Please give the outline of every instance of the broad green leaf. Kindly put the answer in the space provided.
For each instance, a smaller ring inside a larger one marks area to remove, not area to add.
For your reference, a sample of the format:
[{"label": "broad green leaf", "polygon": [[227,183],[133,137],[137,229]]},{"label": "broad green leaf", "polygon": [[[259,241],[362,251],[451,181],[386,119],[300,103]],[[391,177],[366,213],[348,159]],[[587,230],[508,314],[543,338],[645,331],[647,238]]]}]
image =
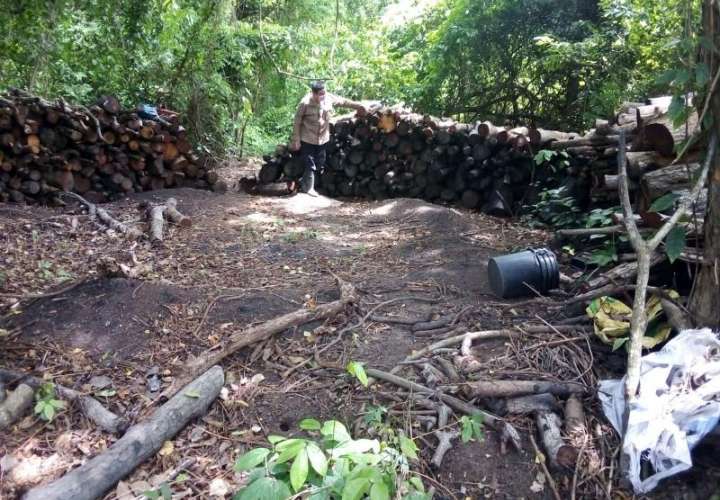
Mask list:
[{"label": "broad green leaf", "polygon": [[317,444],[310,442],[312,443],[308,443],[306,450],[310,463],[313,469],[321,476],[325,476],[327,472],[328,466],[328,462],[324,452],[321,450]]},{"label": "broad green leaf", "polygon": [[468,416],[463,416],[461,419],[461,439],[463,443],[468,443],[472,438],[473,432],[471,423]]},{"label": "broad green leaf", "polygon": [[342,496],[342,500],[360,500],[367,492],[370,486],[370,479],[366,477],[353,479],[347,482],[343,490]]},{"label": "broad green leaf", "polygon": [[699,63],[695,69],[695,75],[696,85],[699,87],[703,87],[709,82],[710,78],[710,72],[708,67],[706,63]]},{"label": "broad green leaf", "polygon": [[55,415],[55,409],[52,405],[48,404],[46,404],[43,409],[43,417],[46,421],[51,422]]},{"label": "broad green leaf", "polygon": [[625,344],[629,339],[628,337],[622,337],[615,339],[615,340],[612,347],[612,350],[615,351],[617,350]]},{"label": "broad green leaf", "polygon": [[354,361],[351,361],[346,368],[349,373],[358,379],[358,380],[363,386],[367,387],[368,383],[368,378],[365,371],[362,363]]},{"label": "broad green leaf", "polygon": [[164,482],[160,487],[160,492],[164,500],[171,500],[172,498],[172,492],[168,483]]},{"label": "broad green leaf", "polygon": [[187,397],[195,399],[198,399],[200,396],[199,392],[196,390],[195,390],[192,389],[187,391],[183,394]]},{"label": "broad green leaf", "polygon": [[287,440],[287,438],[283,436],[271,435],[267,438],[271,444],[275,445],[283,441]]},{"label": "broad green leaf", "polygon": [[160,498],[160,492],[156,490],[149,490],[142,493],[142,495],[148,500],[156,500]]},{"label": "broad green leaf", "polygon": [[330,454],[334,458],[347,455],[356,454],[362,454],[372,450],[375,453],[379,453],[380,449],[380,443],[376,440],[361,439],[357,440],[350,440],[330,450]]},{"label": "broad green leaf", "polygon": [[348,432],[345,426],[340,422],[332,420],[333,421],[326,421],[323,425],[320,431],[322,435],[328,439],[331,439],[337,442],[342,443],[351,439],[351,437]]},{"label": "broad green leaf", "polygon": [[676,85],[683,86],[690,80],[690,73],[688,69],[684,68],[679,68],[681,69],[676,70],[674,81]]},{"label": "broad green leaf", "polygon": [[307,430],[320,430],[322,426],[321,427],[321,423],[317,420],[310,418],[306,419],[303,419],[299,424],[300,429]]},{"label": "broad green leaf", "polygon": [[675,193],[668,193],[653,201],[649,209],[649,212],[661,212],[665,210],[669,209],[673,207],[676,200],[677,200],[681,197]]},{"label": "broad green leaf", "polygon": [[401,435],[399,439],[400,441],[400,447],[402,452],[407,458],[412,459],[417,459],[417,452],[418,448],[413,440],[403,435]]},{"label": "broad green leaf", "polygon": [[271,450],[264,448],[256,448],[246,453],[237,459],[234,466],[235,471],[239,472],[249,470],[254,468],[260,464],[263,463],[266,458],[271,452]]},{"label": "broad green leaf", "polygon": [[307,442],[304,440],[288,440],[293,442],[283,449],[280,453],[276,461],[279,464],[281,464],[289,461],[296,457],[301,451],[305,449]]},{"label": "broad green leaf", "polygon": [[61,400],[52,399],[47,402],[56,409],[61,409],[65,407],[66,406],[66,402]]},{"label": "broad green leaf", "polygon": [[410,484],[417,490],[421,492],[425,492],[425,488],[424,485],[422,481],[419,477],[414,476],[409,479]]},{"label": "broad green leaf", "polygon": [[254,481],[233,496],[233,500],[286,500],[293,495],[290,489],[285,483],[274,478],[264,477]]},{"label": "broad green leaf", "polygon": [[389,489],[387,485],[384,481],[374,482],[370,490],[370,495],[369,493],[370,500],[390,500],[390,494]]},{"label": "broad green leaf", "polygon": [[290,470],[290,479],[292,488],[297,492],[302,488],[307,478],[309,471],[309,463],[307,451],[304,447],[298,454],[293,463]]},{"label": "broad green leaf", "polygon": [[661,75],[660,74],[656,80],[658,85],[666,85],[673,81],[676,77],[676,69],[665,70]]},{"label": "broad green leaf", "polygon": [[665,240],[665,250],[669,260],[672,263],[681,255],[686,245],[686,232],[683,227],[675,226],[669,232]]}]

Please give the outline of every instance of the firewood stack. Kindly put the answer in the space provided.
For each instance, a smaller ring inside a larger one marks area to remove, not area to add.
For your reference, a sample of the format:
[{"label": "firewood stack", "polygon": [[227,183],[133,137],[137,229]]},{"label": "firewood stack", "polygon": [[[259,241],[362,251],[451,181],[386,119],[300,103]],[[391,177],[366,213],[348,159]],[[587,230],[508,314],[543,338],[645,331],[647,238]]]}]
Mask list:
[{"label": "firewood stack", "polygon": [[158,121],[140,119],[134,111],[122,110],[116,98],[106,96],[90,107],[68,105],[63,99],[51,102],[18,90],[13,90],[0,96],[0,202],[51,202],[57,199],[57,193],[64,191],[76,192],[92,202],[105,202],[127,193],[175,187],[213,188],[218,182],[217,175],[201,166],[188,141],[186,131],[175,119],[169,119],[163,124]]},{"label": "firewood stack", "polygon": [[[532,204],[539,189],[546,186],[566,185],[569,195],[577,198],[584,207],[591,203],[617,205],[617,148],[619,131],[623,128],[627,133],[629,173],[635,189],[644,174],[671,164],[674,145],[682,139],[682,131],[671,128],[667,115],[670,97],[651,99],[651,104],[629,104],[611,121],[597,120],[596,127],[584,134],[524,127],[508,128],[485,122],[466,124],[420,115],[398,107],[377,109],[364,117],[348,116],[338,118],[333,124],[326,168],[320,179],[320,191],[329,196],[356,197],[376,199],[395,197],[416,197],[436,202],[455,203],[496,215],[516,214],[523,204]],[[304,168],[298,155],[281,144],[274,154],[266,157],[258,179],[260,184],[300,180]],[[533,156],[541,149],[565,151],[569,158],[569,168],[555,172],[534,166]]]},{"label": "firewood stack", "polygon": [[593,186],[590,194],[596,204],[619,205],[617,169],[617,135],[621,129],[625,130],[628,139],[627,150],[627,164],[630,190],[638,208],[642,211],[647,210],[654,199],[670,192],[679,192],[685,189],[689,177],[680,175],[696,170],[701,151],[693,150],[683,156],[679,164],[673,165],[679,145],[697,126],[697,113],[692,113],[685,124],[674,128],[668,115],[671,100],[670,96],[650,98],[650,103],[625,103],[612,121],[596,120],[595,127],[587,136],[595,141],[567,151],[584,159],[592,170]]},{"label": "firewood stack", "polygon": [[[480,208],[487,213],[510,216],[524,202],[529,184],[548,174],[533,168],[533,153],[544,141],[572,138],[576,135],[525,128],[505,129],[484,121],[471,125],[420,115],[398,107],[377,109],[364,117],[348,116],[337,119],[332,126],[326,168],[320,179],[320,191],[329,196],[357,197],[379,199],[394,197],[415,197],[438,202],[458,203],[468,208]],[[265,163],[258,176],[261,184],[301,179],[304,167],[299,155],[290,152],[286,146],[279,146],[274,156],[265,156]]]}]

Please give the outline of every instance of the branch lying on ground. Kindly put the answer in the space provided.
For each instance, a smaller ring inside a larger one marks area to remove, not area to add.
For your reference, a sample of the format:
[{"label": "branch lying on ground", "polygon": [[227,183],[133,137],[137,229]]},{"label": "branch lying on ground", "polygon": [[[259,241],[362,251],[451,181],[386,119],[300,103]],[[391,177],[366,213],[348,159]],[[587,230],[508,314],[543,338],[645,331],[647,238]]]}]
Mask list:
[{"label": "branch lying on ground", "polygon": [[184,388],[184,392],[174,397],[161,407],[149,419],[134,426],[119,440],[106,450],[54,482],[31,489],[22,500],[93,500],[101,497],[120,480],[131,472],[141,463],[156,453],[162,446],[165,441],[171,439],[193,419],[203,415],[218,396],[225,380],[222,367],[216,366],[208,370],[197,379]]},{"label": "branch lying on ground", "polygon": [[559,396],[567,396],[571,394],[585,394],[587,391],[584,385],[577,383],[571,383],[540,381],[516,380],[484,380],[482,381],[472,381],[464,384],[463,389],[467,396],[473,398],[489,398],[512,397],[533,394],[540,394],[547,393]]},{"label": "branch lying on ground", "polygon": [[[502,433],[505,440],[509,440],[517,450],[521,449],[519,434],[514,427],[503,419],[475,407],[474,406],[452,396],[440,393],[438,395],[442,402],[451,408],[459,412],[470,415],[482,415],[484,422]],[[432,395],[436,394],[436,391],[424,386],[390,373],[371,368],[366,368],[367,375],[374,378],[388,382],[416,393]]]},{"label": "branch lying on ground", "polygon": [[434,434],[438,440],[438,444],[431,460],[431,465],[436,471],[440,468],[445,455],[452,447],[452,441],[459,436],[459,431],[447,431],[443,429],[448,425],[448,421],[451,411],[448,406],[441,404],[438,410],[438,429]]},{"label": "branch lying on ground", "polygon": [[[110,411],[95,399],[79,392],[61,385],[55,384],[55,388],[58,395],[62,398],[69,401],[77,402],[84,415],[102,429],[107,432],[115,434],[124,432],[127,428],[129,424],[127,419],[118,416]],[[0,381],[7,384],[19,382],[23,382],[36,390],[43,384],[49,381],[11,370],[0,368]]]},{"label": "branch lying on ground", "polygon": [[340,299],[330,303],[320,305],[314,308],[303,308],[254,326],[249,327],[233,334],[227,340],[224,346],[211,348],[205,351],[193,360],[187,363],[187,367],[162,394],[160,399],[172,397],[185,384],[214,365],[219,364],[228,356],[243,348],[271,337],[292,327],[304,324],[312,321],[329,318],[343,311],[347,305],[357,302],[358,298],[356,290],[351,284],[347,283],[336,277],[341,291]]},{"label": "branch lying on ground", "polygon": [[61,192],[60,196],[68,196],[78,201],[86,206],[90,217],[94,222],[97,217],[106,226],[125,235],[131,239],[138,239],[144,236],[142,232],[134,228],[128,226],[116,220],[105,210],[88,201],[78,194],[70,192]]}]

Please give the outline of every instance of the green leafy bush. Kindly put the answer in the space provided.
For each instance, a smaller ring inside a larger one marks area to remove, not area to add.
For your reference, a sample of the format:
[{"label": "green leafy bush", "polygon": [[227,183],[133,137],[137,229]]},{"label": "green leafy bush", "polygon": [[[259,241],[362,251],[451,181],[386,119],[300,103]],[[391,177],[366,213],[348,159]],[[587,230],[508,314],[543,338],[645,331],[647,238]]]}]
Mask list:
[{"label": "green leafy bush", "polygon": [[235,494],[234,500],[284,500],[296,494],[301,494],[311,500],[358,500],[364,498],[375,500],[402,498],[416,500],[429,499],[421,480],[411,475],[409,461],[417,458],[417,447],[412,439],[401,435],[399,442],[400,451],[380,441],[373,439],[353,439],[343,424],[334,420],[322,422],[312,419],[306,419],[300,422],[299,427],[318,439],[269,437],[271,448],[255,448],[238,458],[235,464],[235,471],[248,473],[247,485]]},{"label": "green leafy bush", "polygon": [[54,384],[50,383],[45,383],[35,392],[36,402],[33,413],[43,420],[50,422],[53,420],[59,410],[65,408],[65,402],[56,398],[56,390]]}]

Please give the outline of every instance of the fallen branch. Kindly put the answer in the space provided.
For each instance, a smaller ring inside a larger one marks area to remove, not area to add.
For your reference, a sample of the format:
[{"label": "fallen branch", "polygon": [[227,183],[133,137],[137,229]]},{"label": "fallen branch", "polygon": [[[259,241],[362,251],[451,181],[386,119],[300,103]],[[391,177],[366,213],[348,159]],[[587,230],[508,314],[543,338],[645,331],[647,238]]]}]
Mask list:
[{"label": "fallen branch", "polygon": [[125,235],[131,239],[138,239],[144,236],[142,232],[134,228],[128,226],[116,220],[104,209],[98,207],[81,196],[75,193],[69,192],[61,192],[60,196],[68,196],[83,204],[87,207],[89,215],[92,220],[98,219],[106,226]]},{"label": "fallen branch", "polygon": [[505,408],[507,413],[515,415],[526,415],[538,412],[553,412],[561,409],[554,396],[547,393],[538,394],[509,398],[505,400]]},{"label": "fallen branch", "polygon": [[[89,420],[93,422],[104,431],[115,434],[124,432],[127,428],[129,424],[126,418],[120,417],[107,409],[99,402],[90,396],[85,395],[79,392],[61,385],[55,384],[55,390],[59,397],[65,400],[73,402],[77,402],[82,412]],[[6,384],[18,382],[24,383],[36,390],[41,386],[49,381],[11,370],[0,368],[0,380]]]},{"label": "fallen branch", "polygon": [[205,351],[193,360],[188,362],[185,370],[162,394],[160,399],[172,397],[184,385],[211,367],[220,363],[228,356],[245,347],[267,339],[292,327],[301,325],[312,321],[330,318],[343,311],[347,305],[357,302],[358,298],[356,290],[351,284],[347,283],[336,277],[339,285],[341,294],[338,300],[312,308],[303,308],[254,326],[249,327],[231,335],[224,346],[211,348]]},{"label": "fallen branch", "polygon": [[585,387],[581,384],[543,381],[503,380],[487,380],[483,381],[475,381],[467,382],[463,387],[464,393],[469,397],[491,398],[512,397],[531,394],[539,394],[546,393],[558,396],[567,396],[571,394],[583,394],[587,392]]},{"label": "fallen branch", "polygon": [[[461,413],[472,415],[481,415],[484,422],[502,433],[505,437],[510,439],[513,445],[519,450],[521,449],[519,435],[516,429],[509,423],[503,419],[492,414],[479,409],[478,408],[450,395],[439,393],[438,395],[442,402],[451,408]],[[371,368],[366,368],[367,375],[376,379],[385,381],[419,394],[433,395],[438,394],[434,390],[406,379],[390,373]]]},{"label": "fallen branch", "polygon": [[444,457],[449,450],[452,449],[452,441],[459,436],[459,431],[449,431],[443,430],[447,425],[449,417],[451,412],[448,406],[441,404],[438,410],[438,430],[433,433],[438,440],[438,444],[431,460],[431,466],[436,470],[440,469]]},{"label": "fallen branch", "polygon": [[428,330],[436,330],[445,327],[450,324],[454,317],[446,316],[433,321],[417,323],[411,327],[411,331],[416,332]]},{"label": "fallen branch", "polygon": [[150,225],[150,239],[152,243],[163,242],[164,213],[167,207],[164,205],[156,205],[148,208],[147,213]]},{"label": "fallen branch", "polygon": [[580,237],[596,235],[608,235],[621,234],[625,233],[625,227],[619,224],[617,225],[593,228],[563,229],[555,231],[556,236],[561,239],[565,238]]},{"label": "fallen branch", "polygon": [[577,458],[577,451],[572,446],[566,445],[561,434],[562,421],[558,415],[552,412],[536,412],[536,425],[539,432],[551,466],[556,470],[573,467]]},{"label": "fallen branch", "polygon": [[156,411],[152,417],[130,428],[126,434],[108,449],[54,482],[34,488],[24,496],[22,500],[92,500],[99,498],[140,464],[160,450],[164,442],[172,438],[192,420],[204,414],[212,403],[217,398],[224,383],[224,375],[221,367],[215,366],[185,387],[182,393],[177,395]]}]

